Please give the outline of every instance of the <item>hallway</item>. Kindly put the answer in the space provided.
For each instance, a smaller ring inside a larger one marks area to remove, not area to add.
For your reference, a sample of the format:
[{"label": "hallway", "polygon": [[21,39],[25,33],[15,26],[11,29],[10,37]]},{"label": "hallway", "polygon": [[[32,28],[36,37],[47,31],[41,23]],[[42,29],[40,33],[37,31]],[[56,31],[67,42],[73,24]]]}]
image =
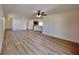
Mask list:
[{"label": "hallway", "polygon": [[56,39],[58,38],[51,37],[44,35],[39,32],[30,30],[17,30],[19,31],[15,30],[17,31],[6,30],[5,35],[5,36],[2,49],[2,54],[4,55],[8,55],[6,54],[11,55],[52,55],[67,54],[79,54],[79,45],[78,44],[67,41],[60,39]]}]

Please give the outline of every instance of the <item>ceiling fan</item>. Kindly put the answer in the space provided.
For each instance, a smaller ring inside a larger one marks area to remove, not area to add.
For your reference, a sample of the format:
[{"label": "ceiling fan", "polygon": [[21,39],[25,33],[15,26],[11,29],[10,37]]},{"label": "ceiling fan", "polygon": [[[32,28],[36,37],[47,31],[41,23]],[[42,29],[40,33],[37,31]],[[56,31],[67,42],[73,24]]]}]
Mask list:
[{"label": "ceiling fan", "polygon": [[39,18],[47,15],[46,12],[39,10],[35,12],[37,18]]},{"label": "ceiling fan", "polygon": [[39,15],[46,16],[47,14],[46,13],[39,10],[37,11],[37,15]]}]

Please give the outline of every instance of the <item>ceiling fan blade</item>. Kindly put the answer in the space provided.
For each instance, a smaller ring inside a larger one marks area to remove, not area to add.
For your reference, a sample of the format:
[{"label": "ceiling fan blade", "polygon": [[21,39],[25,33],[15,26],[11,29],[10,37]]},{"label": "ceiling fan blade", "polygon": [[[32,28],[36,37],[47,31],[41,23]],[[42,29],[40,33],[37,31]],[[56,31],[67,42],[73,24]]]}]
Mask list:
[{"label": "ceiling fan blade", "polygon": [[38,10],[37,12],[40,13],[42,11]]},{"label": "ceiling fan blade", "polygon": [[48,15],[44,12],[42,12],[41,15],[45,16]]},{"label": "ceiling fan blade", "polygon": [[47,16],[47,14],[43,14],[43,16]]}]

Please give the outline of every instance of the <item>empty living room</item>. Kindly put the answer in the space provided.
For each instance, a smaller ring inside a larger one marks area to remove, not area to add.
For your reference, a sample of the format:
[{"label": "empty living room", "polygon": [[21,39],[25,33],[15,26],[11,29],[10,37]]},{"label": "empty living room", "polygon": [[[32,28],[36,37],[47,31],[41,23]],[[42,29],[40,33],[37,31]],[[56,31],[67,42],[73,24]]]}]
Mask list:
[{"label": "empty living room", "polygon": [[0,54],[3,55],[79,55],[79,4],[0,4]]}]

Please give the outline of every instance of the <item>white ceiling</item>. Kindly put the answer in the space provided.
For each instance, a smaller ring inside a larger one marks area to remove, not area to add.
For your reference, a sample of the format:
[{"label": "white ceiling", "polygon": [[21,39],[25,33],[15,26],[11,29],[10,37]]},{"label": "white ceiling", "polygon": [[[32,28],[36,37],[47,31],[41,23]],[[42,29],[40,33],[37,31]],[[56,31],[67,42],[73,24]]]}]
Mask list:
[{"label": "white ceiling", "polygon": [[79,8],[79,5],[66,5],[52,4],[6,4],[2,6],[4,7],[3,8],[5,16],[12,15],[10,16],[17,17],[23,17],[28,19],[29,18],[33,17],[34,13],[32,12],[39,10],[45,11],[48,15],[49,14],[61,11],[66,10]]}]

